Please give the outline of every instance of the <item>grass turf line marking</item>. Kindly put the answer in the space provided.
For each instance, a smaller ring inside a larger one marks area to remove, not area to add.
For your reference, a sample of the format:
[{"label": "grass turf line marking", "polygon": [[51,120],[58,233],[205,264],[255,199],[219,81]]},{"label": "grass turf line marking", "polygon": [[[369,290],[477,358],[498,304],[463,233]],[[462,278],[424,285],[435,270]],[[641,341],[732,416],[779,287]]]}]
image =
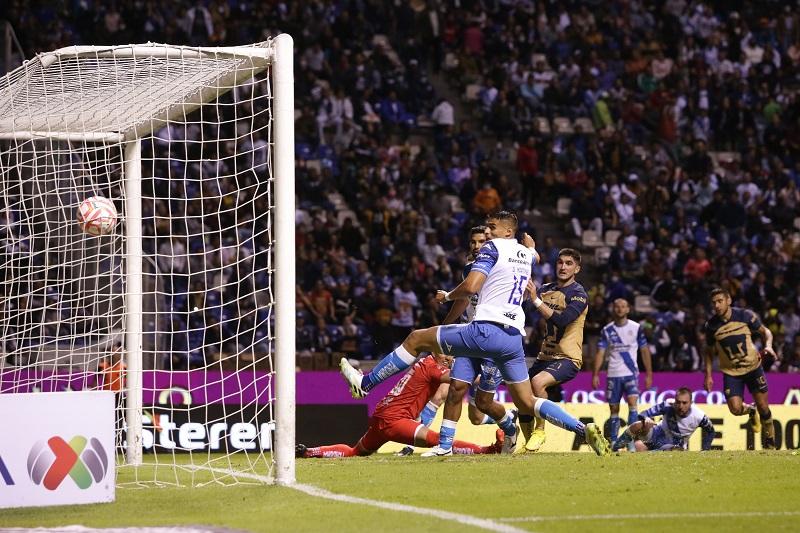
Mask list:
[{"label": "grass turf line marking", "polygon": [[498,518],[497,520],[501,522],[520,522],[559,521],[604,520],[645,519],[702,518],[723,518],[727,517],[734,518],[761,517],[800,516],[800,511],[767,511],[765,512],[701,512],[679,513],[653,513],[631,514],[607,514],[585,515],[559,516],[555,515],[551,516],[538,516]]},{"label": "grass turf line marking", "polygon": [[[477,528],[504,533],[531,533],[530,530],[524,530],[486,518],[482,518],[446,511],[364,498],[331,492],[311,485],[302,484],[284,485],[288,488],[299,491],[311,496],[348,503],[364,505],[395,511],[421,515],[459,523]],[[234,472],[238,477],[250,478],[265,483],[272,483],[274,478],[251,473]],[[222,474],[234,474],[233,471],[209,467],[193,467],[198,470],[205,470]]]}]

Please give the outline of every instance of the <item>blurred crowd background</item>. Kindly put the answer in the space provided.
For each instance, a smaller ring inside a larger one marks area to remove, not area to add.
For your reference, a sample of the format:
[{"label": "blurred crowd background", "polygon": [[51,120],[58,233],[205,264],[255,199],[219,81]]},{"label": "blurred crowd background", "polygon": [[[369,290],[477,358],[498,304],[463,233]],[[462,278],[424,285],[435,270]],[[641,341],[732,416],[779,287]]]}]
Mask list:
[{"label": "blurred crowd background", "polygon": [[[359,359],[376,359],[392,349],[413,328],[440,324],[446,311],[432,299],[437,288],[453,288],[460,280],[470,228],[501,207],[519,212],[523,230],[534,234],[543,262],[535,269],[538,282],[551,281],[558,248],[572,245],[583,253],[583,270],[578,279],[589,292],[585,358],[592,359],[601,327],[610,320],[610,301],[624,297],[632,303],[632,318],[644,322],[657,370],[695,371],[701,367],[709,289],[718,285],[730,290],[736,304],[755,310],[775,335],[775,349],[783,358],[772,371],[800,372],[800,11],[795,3],[747,0],[692,2],[682,0],[488,1],[405,0],[301,1],[7,0],[0,9],[0,16],[10,23],[26,56],[74,44],[121,44],[150,41],[204,46],[246,44],[285,32],[295,39],[297,200],[297,350],[300,369],[325,368],[342,352]],[[542,333],[537,313],[527,309],[527,354],[535,357]]]}]

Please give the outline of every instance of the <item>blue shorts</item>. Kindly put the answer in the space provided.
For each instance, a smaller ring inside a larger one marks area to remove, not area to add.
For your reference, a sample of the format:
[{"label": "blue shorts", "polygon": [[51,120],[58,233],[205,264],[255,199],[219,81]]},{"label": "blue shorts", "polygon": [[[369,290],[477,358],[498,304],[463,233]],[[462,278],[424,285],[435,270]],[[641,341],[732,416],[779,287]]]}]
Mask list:
[{"label": "blue shorts", "polygon": [[474,397],[475,391],[472,386],[475,379],[479,374],[481,376],[477,389],[486,392],[493,393],[498,387],[501,382],[502,378],[498,369],[492,360],[488,359],[478,359],[463,357],[456,357],[450,373],[451,379],[468,383],[470,386],[470,394]]},{"label": "blue shorts", "polygon": [[656,425],[652,429],[651,433],[643,442],[647,447],[649,451],[666,451],[678,449],[686,449],[686,444],[680,441],[675,442],[668,438],[660,425]]},{"label": "blue shorts", "polygon": [[746,385],[750,393],[759,392],[765,393],[768,392],[768,388],[764,371],[762,367],[758,366],[757,368],[741,376],[731,376],[723,373],[723,387],[726,400],[735,396],[743,397],[744,387]]},{"label": "blue shorts", "polygon": [[488,359],[494,362],[506,383],[521,383],[528,379],[521,334],[516,328],[486,321],[475,321],[465,324],[456,324],[437,327],[437,341],[444,355],[482,359]]},{"label": "blue shorts", "polygon": [[564,383],[574,378],[577,374],[579,370],[578,366],[572,361],[568,359],[548,360],[537,359],[530,368],[528,374],[530,379],[543,371],[550,373],[558,384]]},{"label": "blue shorts", "polygon": [[608,404],[619,404],[622,397],[624,395],[626,399],[631,396],[638,396],[640,393],[638,387],[638,375],[630,375],[632,376],[616,377],[607,377],[607,384],[606,395]]}]

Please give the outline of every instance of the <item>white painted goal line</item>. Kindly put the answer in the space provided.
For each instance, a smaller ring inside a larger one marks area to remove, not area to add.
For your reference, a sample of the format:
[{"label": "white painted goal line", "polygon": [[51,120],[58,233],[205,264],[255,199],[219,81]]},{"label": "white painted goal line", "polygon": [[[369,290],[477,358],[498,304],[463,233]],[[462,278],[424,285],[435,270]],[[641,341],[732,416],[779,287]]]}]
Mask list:
[{"label": "white painted goal line", "polygon": [[538,515],[534,516],[497,518],[496,521],[508,523],[521,522],[568,521],[599,520],[653,519],[709,518],[730,518],[800,516],[800,511],[757,511],[753,512],[698,512],[676,513],[651,513],[629,514],[605,514],[583,515],[571,515],[561,516],[557,515],[545,516]]},{"label": "white painted goal line", "polygon": [[[377,500],[336,493],[310,485],[302,484],[284,486],[314,497],[354,504],[375,507],[393,511],[420,515],[463,524],[485,530],[506,533],[531,533],[529,529],[523,530],[508,524],[496,520],[440,510]],[[272,482],[274,478],[251,473],[236,472],[236,476],[252,479],[266,483]],[[199,466],[195,469],[210,471],[222,474],[234,474],[229,470]]]}]

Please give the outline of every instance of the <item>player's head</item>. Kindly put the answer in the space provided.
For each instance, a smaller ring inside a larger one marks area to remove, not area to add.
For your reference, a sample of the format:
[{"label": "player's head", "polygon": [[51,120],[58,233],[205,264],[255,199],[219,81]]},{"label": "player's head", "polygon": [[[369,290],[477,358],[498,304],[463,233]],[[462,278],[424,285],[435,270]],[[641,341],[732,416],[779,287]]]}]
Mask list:
[{"label": "player's head", "polygon": [[618,298],[613,301],[612,308],[612,312],[615,319],[621,320],[627,318],[630,311],[630,306],[627,300],[623,298]]},{"label": "player's head", "polygon": [[710,293],[712,309],[715,315],[722,316],[726,314],[730,308],[732,300],[730,294],[726,289],[720,288],[715,288]]},{"label": "player's head", "polygon": [[471,227],[469,237],[469,250],[470,256],[473,260],[483,244],[488,240],[487,233],[488,227],[481,225]]},{"label": "player's head", "polygon": [[448,368],[452,368],[452,365],[454,358],[451,356],[446,355],[442,353],[437,353],[433,352],[432,355],[437,363]]},{"label": "player's head", "polygon": [[684,417],[688,415],[692,404],[692,393],[690,389],[686,387],[682,387],[677,390],[673,405],[676,412],[680,417]]},{"label": "player's head", "polygon": [[514,238],[518,228],[518,220],[515,213],[508,211],[500,211],[487,216],[486,226],[488,227],[491,238]]},{"label": "player's head", "polygon": [[581,270],[581,255],[577,250],[570,248],[562,248],[559,252],[556,264],[556,275],[559,282],[566,283],[573,281],[575,277]]}]

